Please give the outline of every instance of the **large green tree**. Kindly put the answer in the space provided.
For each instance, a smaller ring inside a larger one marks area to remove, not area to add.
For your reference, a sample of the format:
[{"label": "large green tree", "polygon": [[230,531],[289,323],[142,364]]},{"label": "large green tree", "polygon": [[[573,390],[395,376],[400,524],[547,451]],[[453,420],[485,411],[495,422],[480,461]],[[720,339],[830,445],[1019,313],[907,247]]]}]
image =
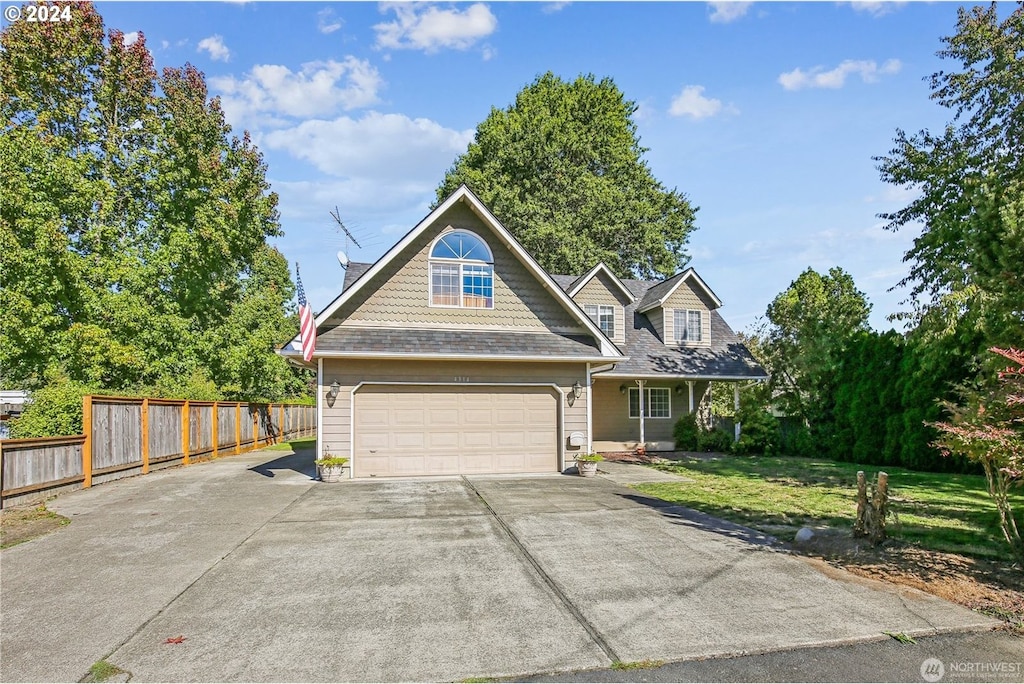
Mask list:
[{"label": "large green tree", "polygon": [[[105,31],[102,19],[91,3],[72,3],[69,21],[57,23],[14,22],[0,33],[0,126],[0,196],[0,267],[0,383],[34,390],[59,381],[97,390],[280,399],[302,385],[273,353],[272,342],[285,338],[293,315],[289,302],[292,286],[284,259],[267,247],[266,239],[280,234],[276,197],[265,180],[266,163],[247,135],[233,137],[217,99],[209,97],[203,75],[191,65],[157,74],[143,34],[128,46],[120,30]],[[236,360],[241,347],[249,362]]]},{"label": "large green tree", "polygon": [[996,3],[989,6],[959,9],[956,35],[944,38],[945,46],[938,55],[957,64],[950,70],[931,75],[932,99],[952,112],[951,121],[939,134],[924,130],[912,135],[898,130],[893,150],[877,160],[884,181],[918,190],[918,196],[904,208],[887,215],[890,230],[924,226],[905,257],[911,271],[902,284],[910,286],[911,313],[905,314],[917,328],[917,335],[938,341],[934,353],[976,355],[990,347],[1019,345],[1024,336],[1024,224],[1024,4],[1020,4],[1002,21]]},{"label": "large green tree", "polygon": [[769,304],[766,314],[766,321],[761,327],[757,348],[770,373],[769,389],[775,402],[790,416],[798,417],[811,426],[828,421],[832,409],[834,376],[851,342],[858,333],[868,330],[868,316],[871,308],[863,292],[857,290],[852,277],[839,267],[834,267],[824,276],[809,267]]},{"label": "large green tree", "polygon": [[645,161],[633,117],[636,109],[609,77],[597,81],[591,74],[568,82],[548,72],[520,91],[513,104],[503,109],[494,108],[477,129],[475,140],[451,167],[437,191],[439,202],[465,182],[549,272],[580,273],[602,260],[621,277],[672,275],[689,261],[684,247],[694,226],[694,209],[683,194],[666,188],[655,179]]}]

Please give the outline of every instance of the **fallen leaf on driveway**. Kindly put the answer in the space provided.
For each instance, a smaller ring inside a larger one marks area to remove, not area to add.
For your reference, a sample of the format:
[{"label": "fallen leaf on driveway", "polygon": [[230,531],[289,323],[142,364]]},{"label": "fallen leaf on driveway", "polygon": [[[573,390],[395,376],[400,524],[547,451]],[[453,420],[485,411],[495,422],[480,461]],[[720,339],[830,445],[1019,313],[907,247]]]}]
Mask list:
[{"label": "fallen leaf on driveway", "polygon": [[181,644],[187,638],[181,635],[175,637],[170,637],[165,640],[164,644]]}]

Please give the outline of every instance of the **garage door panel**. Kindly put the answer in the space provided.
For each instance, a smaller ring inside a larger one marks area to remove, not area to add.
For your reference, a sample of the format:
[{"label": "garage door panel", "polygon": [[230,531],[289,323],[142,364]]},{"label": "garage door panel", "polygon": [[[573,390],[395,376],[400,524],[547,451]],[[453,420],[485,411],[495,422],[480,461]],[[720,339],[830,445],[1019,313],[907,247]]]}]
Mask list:
[{"label": "garage door panel", "polygon": [[494,436],[492,432],[474,431],[467,430],[462,432],[463,439],[462,446],[468,449],[482,449],[494,447],[493,440]]},{"label": "garage door panel", "polygon": [[459,432],[444,432],[432,431],[428,433],[428,447],[432,450],[445,449],[458,450],[459,446]]},{"label": "garage door panel", "polygon": [[355,458],[353,470],[357,477],[399,475],[522,472],[554,472],[558,462],[557,397],[550,389],[513,387],[395,386],[364,386],[354,397]]},{"label": "garage door panel", "polygon": [[394,425],[401,427],[412,426],[421,428],[427,425],[425,418],[425,410],[421,408],[395,408],[392,412],[394,419]]}]

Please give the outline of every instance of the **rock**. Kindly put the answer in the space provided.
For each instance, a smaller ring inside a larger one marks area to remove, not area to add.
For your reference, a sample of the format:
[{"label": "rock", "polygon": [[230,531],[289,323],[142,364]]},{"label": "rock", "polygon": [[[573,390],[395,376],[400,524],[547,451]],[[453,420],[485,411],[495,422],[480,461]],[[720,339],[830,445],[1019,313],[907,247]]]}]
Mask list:
[{"label": "rock", "polygon": [[795,540],[796,542],[801,543],[807,542],[811,540],[814,536],[814,531],[807,527],[803,527],[796,533]]}]

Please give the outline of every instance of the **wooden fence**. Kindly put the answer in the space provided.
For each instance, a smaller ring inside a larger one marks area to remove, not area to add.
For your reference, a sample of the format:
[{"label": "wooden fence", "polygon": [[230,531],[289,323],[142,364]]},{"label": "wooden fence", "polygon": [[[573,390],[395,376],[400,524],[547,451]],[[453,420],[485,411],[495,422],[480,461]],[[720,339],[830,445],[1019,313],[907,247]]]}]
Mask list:
[{"label": "wooden fence", "polygon": [[307,405],[92,396],[83,397],[83,434],[74,436],[0,440],[0,507],[11,501],[26,501],[53,493],[57,490],[87,487],[106,481],[175,465],[186,465],[218,456],[248,452],[283,440],[316,435],[316,407]]}]

